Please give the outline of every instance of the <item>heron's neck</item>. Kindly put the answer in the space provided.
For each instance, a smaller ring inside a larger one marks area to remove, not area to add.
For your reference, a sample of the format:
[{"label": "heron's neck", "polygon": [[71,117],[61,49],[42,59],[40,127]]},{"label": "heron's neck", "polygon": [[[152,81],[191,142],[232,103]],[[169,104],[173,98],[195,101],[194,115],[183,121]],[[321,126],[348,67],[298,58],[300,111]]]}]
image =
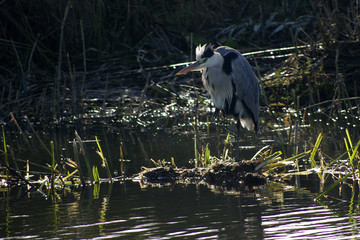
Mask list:
[{"label": "heron's neck", "polygon": [[217,52],[214,52],[214,55],[210,58],[208,60],[208,67],[212,68],[213,67],[217,67],[222,68],[224,62],[224,58]]}]

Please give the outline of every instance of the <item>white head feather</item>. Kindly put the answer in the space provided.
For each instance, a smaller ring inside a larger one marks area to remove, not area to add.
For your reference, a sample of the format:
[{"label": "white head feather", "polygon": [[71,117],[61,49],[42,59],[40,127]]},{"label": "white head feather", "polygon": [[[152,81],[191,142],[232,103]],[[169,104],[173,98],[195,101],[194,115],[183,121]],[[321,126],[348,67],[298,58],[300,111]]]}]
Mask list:
[{"label": "white head feather", "polygon": [[201,45],[201,44],[197,46],[196,49],[196,60],[199,60],[205,51],[207,46],[207,44]]}]

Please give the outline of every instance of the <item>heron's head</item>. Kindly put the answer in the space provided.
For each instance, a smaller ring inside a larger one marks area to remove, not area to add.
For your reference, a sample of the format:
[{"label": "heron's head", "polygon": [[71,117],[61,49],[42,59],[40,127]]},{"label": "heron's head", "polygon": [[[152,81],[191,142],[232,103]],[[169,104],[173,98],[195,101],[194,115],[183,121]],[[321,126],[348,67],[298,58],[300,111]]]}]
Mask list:
[{"label": "heron's head", "polygon": [[201,45],[197,46],[196,51],[196,60],[194,63],[178,72],[176,75],[179,75],[187,73],[191,71],[200,71],[205,68],[213,66],[219,64],[221,55],[214,51],[213,47],[210,45],[208,45],[204,44],[206,45]]}]

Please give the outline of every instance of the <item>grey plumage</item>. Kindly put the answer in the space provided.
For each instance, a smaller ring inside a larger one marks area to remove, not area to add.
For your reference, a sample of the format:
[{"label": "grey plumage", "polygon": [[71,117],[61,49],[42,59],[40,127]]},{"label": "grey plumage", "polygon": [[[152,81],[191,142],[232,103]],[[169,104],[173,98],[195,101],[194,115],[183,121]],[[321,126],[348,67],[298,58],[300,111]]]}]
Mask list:
[{"label": "grey plumage", "polygon": [[192,71],[202,71],[202,80],[204,87],[209,94],[215,106],[218,110],[222,110],[226,114],[232,114],[237,120],[237,126],[238,130],[237,139],[236,157],[238,161],[239,137],[239,132],[240,126],[248,130],[257,132],[258,128],[259,101],[260,95],[260,90],[259,83],[249,63],[239,52],[232,48],[223,46],[214,49],[209,45],[199,45],[196,49],[196,62],[178,72],[177,75],[183,74]]},{"label": "grey plumage", "polygon": [[[224,61],[222,64],[212,66],[203,69],[202,80],[205,88],[208,92],[216,108],[221,109],[224,113],[233,115],[240,120],[241,126],[249,130],[258,130],[258,122],[259,104],[260,90],[258,81],[251,67],[248,62],[239,52],[232,48],[224,46],[220,46],[213,51],[218,53],[223,57]],[[210,47],[206,45],[204,49],[197,47],[197,60],[202,58],[201,52],[206,52]]]}]

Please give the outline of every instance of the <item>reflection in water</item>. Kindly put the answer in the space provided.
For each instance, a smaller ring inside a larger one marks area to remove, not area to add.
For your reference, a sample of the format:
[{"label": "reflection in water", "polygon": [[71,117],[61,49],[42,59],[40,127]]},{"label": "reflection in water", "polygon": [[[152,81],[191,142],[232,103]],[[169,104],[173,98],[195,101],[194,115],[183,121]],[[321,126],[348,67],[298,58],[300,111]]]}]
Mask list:
[{"label": "reflection in water", "polygon": [[[274,214],[274,210],[265,213],[262,219],[266,238],[268,235],[272,239],[283,239],[284,237],[292,239],[303,239],[305,235],[314,239],[328,239],[331,237],[336,238],[338,237],[343,239],[345,238],[339,237],[348,235],[354,238],[360,237],[357,228],[357,223],[360,219],[359,217],[353,218],[356,223],[349,223],[350,218],[346,216],[340,217],[333,216],[331,210],[318,206],[292,209],[294,208],[291,206],[283,207],[276,210],[280,213]],[[353,232],[354,227],[356,227],[356,232]]]},{"label": "reflection in water", "polygon": [[111,238],[124,239],[174,239],[179,238],[202,239],[223,239],[227,238],[242,239],[277,239],[332,238],[359,237],[358,228],[359,217],[354,214],[349,215],[340,208],[336,211],[314,204],[312,192],[305,190],[276,186],[270,186],[244,192],[227,192],[220,188],[209,188],[204,185],[175,186],[163,188],[149,188],[143,189],[136,183],[127,182],[122,184],[117,183],[113,185],[101,184],[98,198],[94,197],[91,188],[67,190],[60,194],[55,202],[45,199],[38,193],[32,193],[30,198],[26,198],[20,191],[13,190],[8,198],[3,195],[0,204],[0,219],[8,219],[1,222],[0,237],[8,237],[25,238],[34,237],[38,239],[59,238],[64,239],[84,238],[105,239]]}]

